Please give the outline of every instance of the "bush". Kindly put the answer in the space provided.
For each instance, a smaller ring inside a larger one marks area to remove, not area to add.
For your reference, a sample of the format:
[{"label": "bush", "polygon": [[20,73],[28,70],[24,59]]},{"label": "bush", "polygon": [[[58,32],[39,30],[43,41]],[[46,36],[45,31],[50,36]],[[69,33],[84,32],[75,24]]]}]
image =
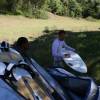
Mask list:
[{"label": "bush", "polygon": [[33,17],[37,18],[46,19],[48,18],[48,13],[47,15],[46,11],[42,10],[39,10],[37,9],[33,11]]},{"label": "bush", "polygon": [[94,21],[95,23],[96,19],[90,16],[85,19],[89,21]]},{"label": "bush", "polygon": [[35,18],[41,18],[46,19],[47,17],[47,15],[45,11],[48,11],[58,15],[65,15],[73,17],[79,17],[88,18],[86,17],[90,16],[94,18],[100,19],[100,0],[0,0],[0,13],[7,14],[16,14],[16,15],[20,14],[28,17],[32,17],[34,14]]},{"label": "bush", "polygon": [[68,14],[69,16],[74,17],[81,17],[82,15],[82,9],[79,3],[75,0],[69,0],[67,7],[68,5],[68,12],[69,10]]},{"label": "bush", "polygon": [[23,12],[20,10],[16,10],[15,15],[23,15]]},{"label": "bush", "polygon": [[63,3],[59,0],[49,0],[48,3],[49,6],[48,7],[50,12],[52,12],[52,13],[60,15],[64,15],[64,9],[65,11]]},{"label": "bush", "polygon": [[100,19],[100,4],[98,4],[98,6],[96,8],[97,13],[96,14],[95,18]]}]

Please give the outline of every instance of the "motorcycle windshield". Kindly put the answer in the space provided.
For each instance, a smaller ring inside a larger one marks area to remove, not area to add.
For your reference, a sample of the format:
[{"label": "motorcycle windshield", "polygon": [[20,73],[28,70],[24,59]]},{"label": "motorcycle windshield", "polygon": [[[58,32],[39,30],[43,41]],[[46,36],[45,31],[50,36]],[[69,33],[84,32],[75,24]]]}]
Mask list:
[{"label": "motorcycle windshield", "polygon": [[2,98],[2,100],[26,100],[22,97],[16,92],[7,84],[1,79],[0,80],[0,98]]}]

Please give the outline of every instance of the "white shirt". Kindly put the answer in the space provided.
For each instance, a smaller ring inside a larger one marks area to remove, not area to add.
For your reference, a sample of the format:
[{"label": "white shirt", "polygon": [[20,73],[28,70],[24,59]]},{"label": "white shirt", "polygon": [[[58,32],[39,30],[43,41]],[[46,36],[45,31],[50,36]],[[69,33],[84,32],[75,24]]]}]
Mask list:
[{"label": "white shirt", "polygon": [[66,48],[66,49],[71,51],[75,51],[76,50],[68,46],[65,42],[66,41],[62,41],[58,39],[55,39],[52,45],[52,55],[54,58],[54,60],[59,61],[63,60],[62,59],[62,57],[61,52],[62,48]]}]

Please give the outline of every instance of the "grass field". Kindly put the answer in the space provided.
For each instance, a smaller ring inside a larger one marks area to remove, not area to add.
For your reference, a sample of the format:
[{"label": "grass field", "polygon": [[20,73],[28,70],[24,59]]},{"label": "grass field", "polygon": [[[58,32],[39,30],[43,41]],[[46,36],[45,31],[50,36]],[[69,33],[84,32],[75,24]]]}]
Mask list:
[{"label": "grass field", "polygon": [[66,17],[62,17],[51,14],[49,14],[49,16],[50,18],[46,20],[38,19],[31,19],[20,16],[5,16],[1,15],[0,18],[0,40],[7,40],[11,42],[14,42],[17,38],[21,36],[25,36],[31,38],[36,38],[44,34],[43,33],[42,31],[47,27],[52,30],[55,29],[62,29],[74,31],[84,31],[95,30],[99,30],[100,26],[100,21],[93,22],[82,19],[74,19]]}]

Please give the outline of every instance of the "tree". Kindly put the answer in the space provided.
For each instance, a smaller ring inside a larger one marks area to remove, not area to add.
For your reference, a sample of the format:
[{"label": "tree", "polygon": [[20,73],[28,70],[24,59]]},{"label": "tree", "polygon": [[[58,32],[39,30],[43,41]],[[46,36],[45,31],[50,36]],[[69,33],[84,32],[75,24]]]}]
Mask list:
[{"label": "tree", "polygon": [[49,7],[48,5],[49,11],[50,11],[55,14],[62,15],[64,14],[64,6],[62,2],[60,1],[62,0],[48,0],[48,3]]},{"label": "tree", "polygon": [[45,4],[46,0],[30,0],[31,2],[31,3],[35,9],[41,9],[44,4]]},{"label": "tree", "polygon": [[58,15],[62,15],[66,16],[65,15],[73,17],[82,17],[86,18],[86,17],[90,16],[94,18],[100,18],[100,0],[0,0],[0,13],[5,13],[20,14],[26,16],[35,16],[35,14],[39,16],[41,15],[41,16],[45,14],[46,11],[48,11]]},{"label": "tree", "polygon": [[67,5],[68,7],[68,15],[72,17],[81,17],[82,13],[82,9],[79,3],[75,0],[69,0]]}]

